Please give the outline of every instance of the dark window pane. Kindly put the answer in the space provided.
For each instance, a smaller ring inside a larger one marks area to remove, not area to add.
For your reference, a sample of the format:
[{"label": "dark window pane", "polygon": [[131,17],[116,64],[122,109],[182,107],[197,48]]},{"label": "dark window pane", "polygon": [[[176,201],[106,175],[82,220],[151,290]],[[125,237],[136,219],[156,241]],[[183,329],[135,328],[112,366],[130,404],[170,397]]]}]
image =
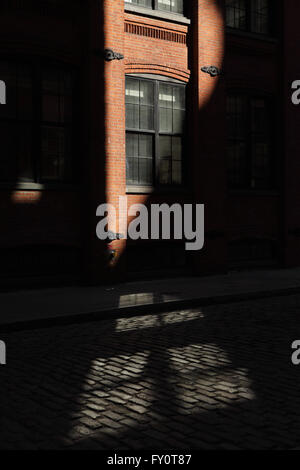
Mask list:
[{"label": "dark window pane", "polygon": [[126,178],[127,184],[138,184],[138,158],[127,157],[126,160]]},{"label": "dark window pane", "polygon": [[139,129],[139,105],[130,104],[126,104],[126,127],[130,129]]},{"label": "dark window pane", "polygon": [[172,133],[173,129],[172,121],[173,107],[173,87],[168,84],[160,83],[159,86],[159,132],[167,132]]},{"label": "dark window pane", "polygon": [[171,184],[172,180],[172,138],[169,136],[160,136],[159,141],[159,184]]},{"label": "dark window pane", "polygon": [[253,99],[251,102],[251,109],[252,132],[266,134],[268,130],[268,124],[269,118],[268,114],[265,100],[261,99]]},{"label": "dark window pane", "polygon": [[141,106],[140,109],[140,129],[151,130],[155,129],[154,128],[154,116],[153,107],[147,106]]},{"label": "dark window pane", "polygon": [[233,188],[244,188],[248,186],[247,173],[246,146],[244,142],[229,142],[227,150],[228,164],[229,181],[229,185]]},{"label": "dark window pane", "polygon": [[154,84],[149,81],[140,81],[140,129],[154,130],[154,113],[153,109],[154,101]]},{"label": "dark window pane", "polygon": [[181,184],[182,182],[182,138],[180,137],[172,137],[172,183],[175,184]]},{"label": "dark window pane", "polygon": [[247,25],[246,18],[246,0],[226,0],[226,22],[227,26],[238,29],[245,30]]},{"label": "dark window pane", "polygon": [[139,109],[139,98],[140,94],[139,87],[139,82],[140,81],[128,78],[126,80],[126,128],[138,129],[140,124]]},{"label": "dark window pane", "polygon": [[173,96],[174,94],[173,101],[173,105],[174,109],[179,109],[184,110],[185,108],[185,88],[181,86],[182,87],[173,87]]},{"label": "dark window pane", "polygon": [[163,10],[171,11],[171,8],[172,0],[158,0],[158,9]]},{"label": "dark window pane", "polygon": [[172,12],[182,14],[184,13],[183,8],[183,0],[176,0],[172,2],[173,6],[172,7]]},{"label": "dark window pane", "polygon": [[172,109],[162,108],[160,108],[159,113],[159,131],[161,132],[165,132],[172,133]]},{"label": "dark window pane", "polygon": [[182,141],[181,137],[173,137],[172,140],[172,156],[174,162],[174,160],[178,161],[181,161],[182,157]]},{"label": "dark window pane", "polygon": [[252,16],[251,27],[252,31],[257,33],[266,34],[269,32],[269,9],[268,0],[252,0],[251,4],[252,6]]},{"label": "dark window pane", "polygon": [[271,118],[266,101],[262,99],[251,99],[251,121],[252,143],[251,147],[252,151],[252,173],[251,186],[254,188],[269,188],[271,184],[270,176],[271,177],[270,140],[270,136],[269,127]]},{"label": "dark window pane", "polygon": [[33,116],[33,92],[32,73],[30,67],[26,66],[18,67],[17,86],[17,114],[19,119],[28,120],[32,120]]},{"label": "dark window pane", "polygon": [[42,87],[42,95],[43,93],[42,102],[42,115],[43,121],[60,123],[60,103],[59,94],[60,90],[59,75],[58,71],[48,70],[43,72]]},{"label": "dark window pane", "polygon": [[42,149],[41,172],[42,180],[62,180],[64,176],[64,172],[67,153],[68,145],[68,141],[65,129],[52,127],[48,127],[44,126],[42,129]]},{"label": "dark window pane", "polygon": [[136,134],[127,133],[126,138],[126,155],[129,157],[137,157],[138,155],[138,145],[139,147],[138,139],[138,135]]},{"label": "dark window pane", "polygon": [[172,163],[172,183],[180,185],[182,182],[182,166],[181,162],[177,161],[176,161]]},{"label": "dark window pane", "polygon": [[152,159],[152,136],[142,135],[143,134],[139,135],[139,156],[146,157],[144,158]]},{"label": "dark window pane", "polygon": [[270,151],[269,146],[267,142],[260,142],[255,139],[252,143],[252,177],[251,186],[258,189],[270,187],[271,182],[270,179]]},{"label": "dark window pane", "polygon": [[73,84],[71,75],[66,72],[62,72],[60,78],[60,122],[70,123],[72,121],[73,107]]},{"label": "dark window pane", "polygon": [[154,85],[152,82],[148,81],[140,81],[140,104],[143,105],[149,105],[153,106],[154,102]]},{"label": "dark window pane", "polygon": [[42,101],[42,113],[43,121],[59,123],[68,122],[72,121],[72,80],[70,74],[56,70],[49,69],[43,70],[42,87],[42,92],[43,96]]},{"label": "dark window pane", "polygon": [[147,158],[140,158],[139,161],[139,184],[143,184],[148,185],[152,183],[152,160]]},{"label": "dark window pane", "polygon": [[158,9],[161,10],[169,11],[171,12],[183,14],[183,1],[181,0],[158,0]]},{"label": "dark window pane", "polygon": [[172,173],[171,166],[171,160],[163,159],[162,158],[159,162],[159,183],[163,185],[170,184],[171,182]]},{"label": "dark window pane", "polygon": [[152,136],[141,134],[137,134],[127,133],[126,138],[126,162],[127,184],[143,184],[147,185],[152,184],[152,163],[153,141]]},{"label": "dark window pane", "polygon": [[184,125],[185,111],[175,109],[173,112],[173,133],[175,133],[179,134],[183,133]]},{"label": "dark window pane", "polygon": [[139,103],[139,80],[128,78],[126,78],[126,103],[129,103],[138,105]]},{"label": "dark window pane", "polygon": [[0,178],[2,182],[15,181],[16,179],[16,141],[17,143],[15,128],[14,124],[4,123],[6,122],[0,122],[0,140],[1,144],[0,161]]},{"label": "dark window pane", "polygon": [[125,0],[125,3],[147,7],[152,7],[152,0]]},{"label": "dark window pane", "polygon": [[227,152],[228,172],[229,184],[231,188],[240,188],[248,186],[247,171],[247,167],[246,140],[247,136],[246,123],[246,117],[247,113],[246,100],[244,97],[237,95],[227,96],[226,113],[227,111],[227,135],[228,137]]},{"label": "dark window pane", "polygon": [[33,162],[33,147],[32,143],[33,131],[31,124],[20,124],[16,127],[17,135],[17,180],[20,182],[25,182],[34,181]]},{"label": "dark window pane", "polygon": [[227,99],[227,130],[228,136],[234,139],[239,138],[244,138],[246,133],[246,101],[244,97],[240,96],[229,96]]},{"label": "dark window pane", "polygon": [[172,109],[173,107],[173,88],[172,86],[168,84],[160,83],[159,86],[159,106],[165,108]]},{"label": "dark window pane", "polygon": [[171,159],[172,155],[172,138],[169,136],[160,136],[159,141],[159,158],[162,159]]},{"label": "dark window pane", "polygon": [[[158,9],[175,13],[183,14],[183,0],[158,0]],[[152,0],[125,0],[125,3],[135,5],[152,8],[153,6]]]},{"label": "dark window pane", "polygon": [[162,84],[162,82],[159,86],[159,108],[160,124],[159,131],[167,133],[179,133],[179,134],[183,132],[185,112],[185,91],[184,87],[175,87],[169,84]]}]

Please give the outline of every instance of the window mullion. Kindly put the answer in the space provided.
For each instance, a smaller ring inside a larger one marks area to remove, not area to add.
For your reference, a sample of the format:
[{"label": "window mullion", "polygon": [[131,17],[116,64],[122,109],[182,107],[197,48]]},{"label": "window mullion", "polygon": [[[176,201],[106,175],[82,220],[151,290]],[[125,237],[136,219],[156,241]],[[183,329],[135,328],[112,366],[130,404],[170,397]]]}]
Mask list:
[{"label": "window mullion", "polygon": [[34,138],[33,145],[34,149],[33,153],[35,181],[39,184],[41,181],[41,161],[42,157],[41,140],[41,134],[42,112],[42,104],[41,100],[42,98],[41,71],[39,67],[35,66],[33,69],[33,82],[34,86],[33,93],[33,116]]},{"label": "window mullion", "polygon": [[247,97],[247,101],[248,119],[247,125],[248,131],[248,140],[247,144],[248,150],[248,184],[250,189],[252,189],[253,167],[253,139],[254,133],[252,127],[252,99],[251,97]]},{"label": "window mullion", "polygon": [[155,114],[154,123],[155,130],[154,145],[153,165],[154,167],[154,185],[157,185],[159,181],[159,82],[155,81],[154,105],[154,116]]},{"label": "window mullion", "polygon": [[252,30],[252,9],[251,2],[247,2],[246,5],[246,25],[247,31],[251,32]]}]

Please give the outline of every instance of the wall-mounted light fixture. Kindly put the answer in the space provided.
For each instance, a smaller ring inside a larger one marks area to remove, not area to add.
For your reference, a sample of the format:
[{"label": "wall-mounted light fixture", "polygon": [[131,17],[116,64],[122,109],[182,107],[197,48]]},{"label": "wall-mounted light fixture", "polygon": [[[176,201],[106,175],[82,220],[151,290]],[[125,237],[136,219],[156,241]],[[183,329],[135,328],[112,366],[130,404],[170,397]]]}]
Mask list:
[{"label": "wall-mounted light fixture", "polygon": [[214,66],[205,66],[201,68],[201,72],[202,71],[209,74],[211,77],[215,77],[222,74],[222,72],[218,67]]},{"label": "wall-mounted light fixture", "polygon": [[113,51],[112,49],[105,49],[104,54],[104,59],[107,61],[117,60],[121,60],[124,59],[124,55],[121,54]]}]

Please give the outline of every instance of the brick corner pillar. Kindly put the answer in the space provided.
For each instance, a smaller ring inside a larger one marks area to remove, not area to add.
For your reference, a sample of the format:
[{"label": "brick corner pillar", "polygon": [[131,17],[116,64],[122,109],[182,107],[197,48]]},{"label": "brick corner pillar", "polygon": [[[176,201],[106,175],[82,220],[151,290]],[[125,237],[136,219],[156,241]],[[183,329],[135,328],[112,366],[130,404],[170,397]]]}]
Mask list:
[{"label": "brick corner pillar", "polygon": [[[119,277],[124,269],[125,240],[115,241],[109,244],[98,239],[96,233],[96,227],[100,220],[96,215],[97,208],[104,203],[112,204],[116,208],[117,222],[119,218],[118,208],[119,196],[126,195],[125,136],[125,86],[124,61],[121,57],[124,53],[124,0],[88,0],[87,37],[87,53],[85,58],[84,81],[84,129],[86,145],[84,150],[85,188],[82,207],[85,223],[83,228],[84,248],[84,263],[85,277],[88,283],[93,284],[113,281]],[[106,49],[113,51],[111,60],[107,60],[104,53]],[[117,232],[121,229],[117,226],[108,226],[109,230]]]},{"label": "brick corner pillar", "polygon": [[[104,49],[112,51],[113,60],[104,60],[104,95],[105,117],[105,167],[106,189],[106,201],[115,208],[117,217],[116,225],[108,227],[125,236],[124,230],[122,226],[127,218],[127,213],[119,213],[119,197],[126,197],[126,172],[125,139],[125,69],[124,46],[124,0],[103,0],[104,30]],[[125,238],[109,243],[109,250],[111,250],[114,256],[108,262],[108,272],[109,280],[114,281],[124,278],[126,265],[125,260],[126,241]]]},{"label": "brick corner pillar", "polygon": [[193,111],[193,164],[192,173],[195,202],[205,204],[205,241],[204,248],[192,255],[193,269],[196,274],[223,272],[227,271],[226,198],[226,159],[225,136],[225,92],[224,75],[214,76],[202,71],[202,67],[216,67],[224,72],[225,31],[224,4],[223,0],[198,0],[193,3],[192,17],[193,21],[191,52],[190,56],[192,75]]}]

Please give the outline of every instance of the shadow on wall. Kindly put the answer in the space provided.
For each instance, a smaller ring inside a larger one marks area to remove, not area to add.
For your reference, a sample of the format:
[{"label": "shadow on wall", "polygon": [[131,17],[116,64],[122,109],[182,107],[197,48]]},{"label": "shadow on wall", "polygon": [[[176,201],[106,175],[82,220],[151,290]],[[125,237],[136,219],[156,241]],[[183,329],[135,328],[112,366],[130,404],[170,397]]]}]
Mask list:
[{"label": "shadow on wall", "polygon": [[[2,41],[1,45],[0,78],[6,82],[6,104],[0,106],[1,176],[1,212],[2,228],[0,236],[1,256],[0,282],[3,287],[28,286],[53,283],[72,282],[88,278],[92,256],[91,250],[96,222],[92,200],[105,200],[105,183],[103,170],[104,149],[103,94],[103,63],[95,53],[94,44],[96,40],[101,50],[103,43],[101,2],[86,2],[65,0],[58,5],[45,1],[41,10],[38,0],[22,4],[2,6],[1,22],[9,25],[10,34],[14,34],[19,12],[22,16],[24,30],[35,31],[40,36],[39,47],[23,39],[12,48]],[[38,30],[42,23],[47,35]],[[95,29],[94,15],[100,20]]]}]

